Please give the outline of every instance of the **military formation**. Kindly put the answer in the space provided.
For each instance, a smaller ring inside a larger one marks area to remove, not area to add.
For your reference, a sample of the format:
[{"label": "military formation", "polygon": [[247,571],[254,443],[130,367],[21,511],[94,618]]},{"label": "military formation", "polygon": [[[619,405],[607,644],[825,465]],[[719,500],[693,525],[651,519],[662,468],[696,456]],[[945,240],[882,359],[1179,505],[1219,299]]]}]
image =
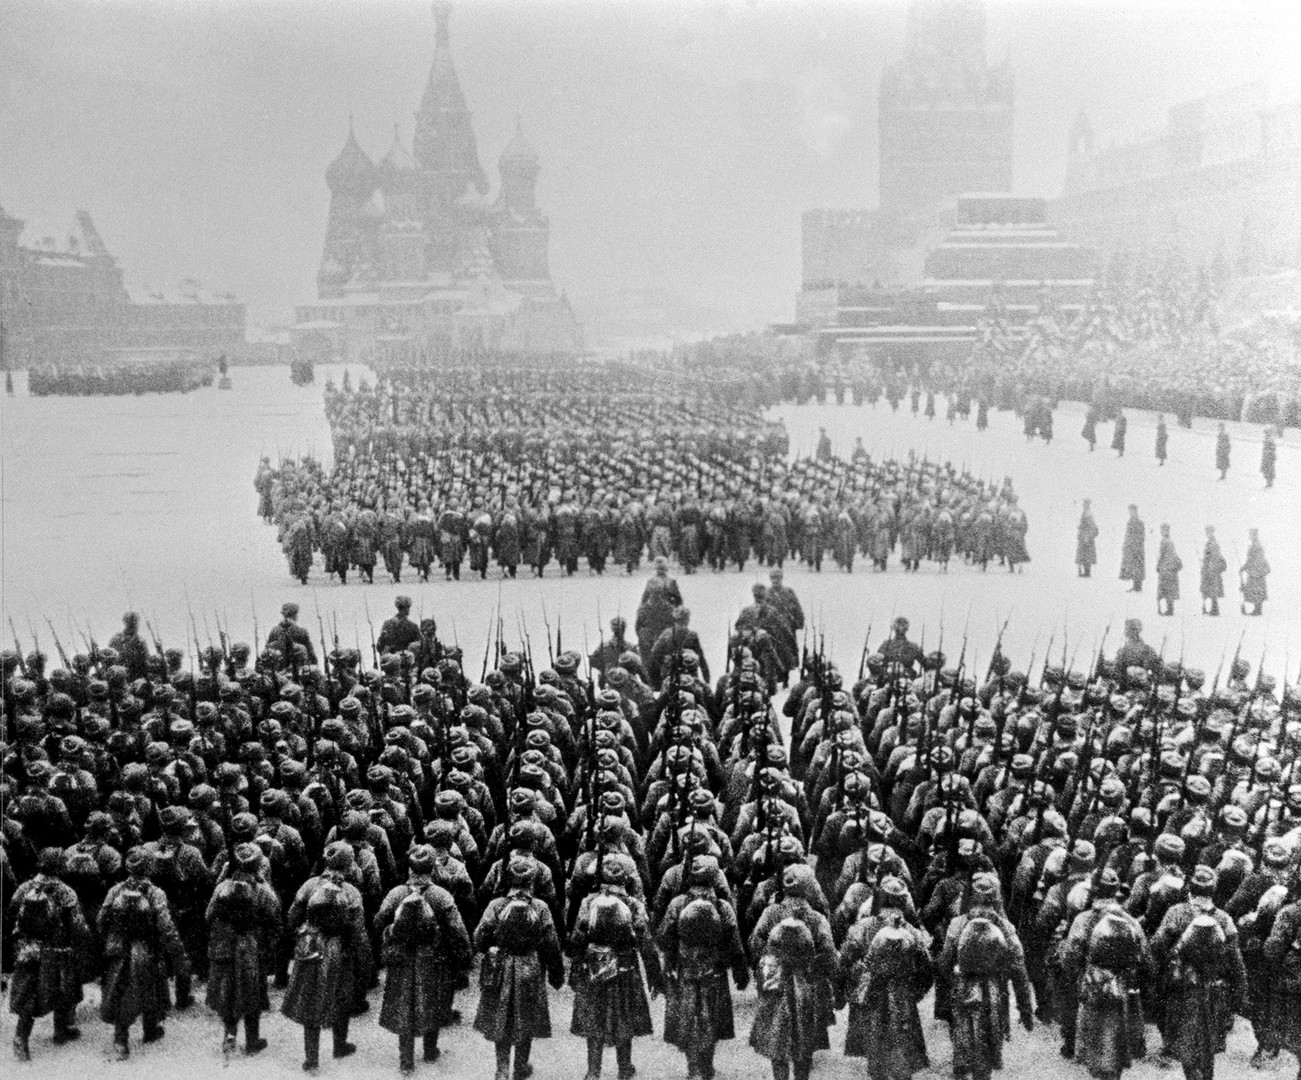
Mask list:
[{"label": "military formation", "polygon": [[138,395],[148,393],[185,393],[214,384],[213,365],[209,361],[160,360],[147,362],[91,365],[71,364],[49,364],[31,368],[28,378],[28,392],[34,396],[71,396]]},{"label": "military formation", "polygon": [[948,1025],[955,1077],[983,1080],[999,1069],[1015,1025],[1056,1024],[1062,1057],[1108,1080],[1145,1056],[1181,1065],[1188,1080],[1210,1080],[1235,1015],[1250,1020],[1257,1066],[1301,1049],[1301,694],[1227,651],[1212,679],[1151,648],[1131,619],[1118,652],[1085,657],[1065,639],[1016,670],[998,644],[978,671],[964,633],[956,658],[914,643],[901,616],[875,646],[870,625],[852,678],[829,658],[778,571],[734,621],[723,671],[713,680],[677,583],[662,566],[648,582],[633,630],[618,618],[590,657],[530,638],[522,621],[514,649],[500,613],[479,660],[441,642],[433,618],[413,623],[403,598],[364,656],[300,624],[292,602],[257,649],[228,639],[170,648],[131,613],[111,640],[49,665],[39,652],[3,653],[5,955],[16,1057],[29,1059],[35,1022],[50,1015],[55,1046],[77,1039],[84,984],[100,981],[99,1013],[119,1060],[130,1057],[135,1022],[146,1045],[163,1039],[165,1015],[205,999],[224,1055],[264,1050],[261,1020],[272,1005],[302,1029],[303,1069],[322,1068],[322,1032],[334,1060],[356,1053],[349,1027],[367,1014],[394,1039],[401,1072],[440,1059],[439,1032],[465,1016],[494,1049],[497,1080],[528,1078],[537,1044],[555,1036],[550,990],[573,987],[569,1032],[587,1043],[587,1080],[601,1076],[608,1047],[621,1080],[635,1075],[634,1044],[656,1035],[650,999],[666,997],[661,1038],[682,1053],[687,1077],[711,1078],[718,1042],[736,1039],[735,995],[758,996],[748,1042],[779,1080],[809,1077],[839,1011],[849,1010],[842,1049],[876,1077],[904,1080],[932,1060],[919,1012],[932,988],[934,1017]]},{"label": "military formation", "polygon": [[335,443],[333,469],[312,458],[261,463],[254,481],[262,518],[275,524],[292,576],[306,585],[320,555],[326,576],[373,581],[377,572],[399,583],[405,570],[423,582],[433,577],[544,575],[553,560],[561,574],[637,571],[645,559],[669,558],[689,574],[700,568],[743,570],[750,559],[771,567],[794,559],[819,572],[825,561],[848,573],[859,559],[884,572],[896,553],[905,571],[918,571],[924,560],[946,570],[954,558],[985,571],[992,563],[1015,571],[1029,560],[1027,519],[1007,478],[1000,485],[944,462],[873,460],[859,442],[849,458],[837,458],[825,433],[812,453],[789,460],[787,432],[752,409],[650,382],[650,374],[605,367],[572,374],[521,370],[499,385],[433,370],[388,372],[374,387],[331,388],[325,398]]}]

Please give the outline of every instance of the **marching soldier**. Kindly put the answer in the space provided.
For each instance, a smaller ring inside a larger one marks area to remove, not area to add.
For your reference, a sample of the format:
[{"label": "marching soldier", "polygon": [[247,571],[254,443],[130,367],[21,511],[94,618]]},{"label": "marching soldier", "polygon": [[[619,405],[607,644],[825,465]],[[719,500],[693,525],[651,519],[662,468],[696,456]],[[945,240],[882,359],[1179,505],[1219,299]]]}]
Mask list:
[{"label": "marching soldier", "polygon": [[[1267,578],[1270,572],[1270,567],[1259,540],[1257,529],[1253,528],[1249,530],[1249,543],[1245,561],[1239,572],[1244,605],[1242,613],[1257,616],[1261,616],[1263,604],[1268,597]],[[1245,605],[1252,605],[1252,610],[1248,613]]]},{"label": "marching soldier", "polygon": [[408,853],[409,882],[391,889],[375,918],[381,941],[381,952],[387,971],[378,1025],[399,1036],[399,1069],[407,1074],[415,1070],[415,1037],[422,1037],[424,1062],[439,1060],[438,1031],[451,1022],[454,994],[472,959],[471,944],[452,895],[432,880],[435,861],[434,848],[422,844],[413,846]]},{"label": "marching soldier", "polygon": [[1219,423],[1216,441],[1215,466],[1220,473],[1219,480],[1225,480],[1230,464],[1231,442],[1224,422]]},{"label": "marching soldier", "polygon": [[208,963],[207,1005],[224,1021],[223,1051],[228,1054],[235,1051],[238,1025],[242,1019],[245,1030],[245,1052],[253,1056],[266,1048],[267,1042],[260,1034],[260,1017],[269,1007],[267,980],[274,972],[282,912],[276,893],[259,876],[265,860],[257,845],[245,842],[235,849],[232,871],[215,889],[206,910]]},{"label": "marching soldier", "polygon": [[118,1061],[129,1058],[129,1028],[138,1017],[143,1020],[143,1043],[148,1044],[160,1040],[165,1033],[161,1022],[171,1006],[167,974],[168,965],[179,979],[189,975],[189,961],[174,925],[165,893],[149,880],[154,870],[154,858],[147,849],[137,845],[129,851],[126,860],[127,879],[111,888],[98,915],[98,926],[108,963],[100,1006],[101,1019],[114,1026],[114,1043]]},{"label": "marching soldier", "polygon": [[1003,912],[998,880],[993,874],[981,873],[972,877],[969,910],[951,922],[936,965],[951,977],[951,1031],[954,1047],[954,1077],[987,1080],[993,1071],[1003,1068],[1003,1044],[1010,1036],[1006,1020],[1010,1012],[1006,990],[1010,981],[1022,1024],[1028,1032],[1033,1029],[1030,988],[1022,947],[1013,925]]},{"label": "marching soldier", "polygon": [[480,999],[473,1027],[496,1046],[496,1080],[512,1080],[511,1059],[514,1050],[513,1080],[525,1080],[532,1072],[529,1062],[533,1041],[552,1037],[545,980],[558,991],[564,983],[563,963],[555,926],[548,906],[532,894],[536,873],[546,871],[536,860],[512,857],[502,873],[504,894],[492,899],[474,933],[474,950],[482,955],[480,974]]},{"label": "marching soldier", "polygon": [[1123,543],[1120,579],[1132,582],[1131,592],[1141,592],[1145,575],[1145,527],[1138,515],[1137,505],[1131,504]]},{"label": "marching soldier", "polygon": [[[1179,598],[1179,575],[1183,565],[1175,550],[1170,534],[1170,527],[1167,523],[1160,526],[1161,539],[1156,568],[1158,580],[1157,595],[1158,615],[1174,616],[1174,601]],[[1165,611],[1161,610],[1164,601]]]},{"label": "marching soldier", "polygon": [[53,1013],[55,1046],[79,1039],[80,1031],[75,1024],[77,1004],[82,1000],[82,951],[91,938],[76,892],[59,878],[64,866],[64,855],[58,848],[45,848],[37,857],[36,875],[19,886],[10,899],[6,919],[14,972],[9,990],[9,1009],[17,1017],[13,1044],[15,1056],[21,1061],[30,1061],[29,1041],[36,1019]]},{"label": "marching soldier", "polygon": [[355,867],[353,849],[345,840],[328,844],[324,856],[325,870],[300,887],[287,916],[288,929],[296,935],[292,971],[281,1009],[285,1016],[304,1027],[304,1071],[315,1072],[319,1067],[320,1032],[325,1026],[332,1030],[334,1058],[349,1057],[357,1048],[348,1038],[351,1012],[359,991],[364,991],[370,980],[371,951],[361,893],[348,879]]},{"label": "marching soldier", "polygon": [[412,602],[409,596],[398,596],[395,600],[396,614],[385,621],[376,642],[376,646],[380,654],[399,653],[420,642],[422,636],[419,629],[409,616]]},{"label": "marching soldier", "polygon": [[716,1042],[735,1038],[731,993],[727,981],[729,968],[739,991],[749,985],[749,971],[732,903],[715,893],[717,862],[706,856],[688,856],[689,872],[686,889],[670,901],[656,936],[656,943],[663,957],[666,981],[665,1041],[685,1053],[689,1080],[713,1080]]}]

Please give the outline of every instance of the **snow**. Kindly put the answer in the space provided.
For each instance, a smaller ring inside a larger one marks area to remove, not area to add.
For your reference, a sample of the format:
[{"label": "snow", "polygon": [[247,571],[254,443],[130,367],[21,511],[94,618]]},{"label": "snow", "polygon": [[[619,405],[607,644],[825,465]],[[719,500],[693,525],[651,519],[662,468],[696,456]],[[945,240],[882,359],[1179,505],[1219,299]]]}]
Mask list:
[{"label": "snow", "polygon": [[[1280,443],[1277,486],[1266,492],[1259,474],[1260,428],[1232,424],[1232,469],[1222,483],[1213,468],[1215,423],[1199,420],[1190,432],[1170,423],[1170,462],[1160,469],[1153,458],[1153,417],[1131,412],[1126,457],[1107,451],[1111,425],[1101,425],[1098,451],[1090,454],[1079,434],[1083,410],[1071,405],[1057,411],[1055,442],[1026,445],[1017,417],[995,412],[984,434],[970,422],[947,425],[942,398],[934,422],[887,405],[782,407],[795,452],[812,452],[819,426],[825,426],[839,454],[850,454],[859,435],[872,455],[945,457],[985,478],[1011,477],[1029,518],[1032,562],[1017,576],[993,568],[985,575],[955,563],[947,576],[925,564],[919,574],[874,574],[862,566],[847,576],[827,564],[820,575],[787,563],[786,576],[841,665],[855,671],[869,620],[874,644],[883,637],[892,612],[907,614],[929,649],[938,643],[942,620],[945,651],[956,658],[969,616],[969,663],[987,664],[1000,624],[1010,615],[1004,647],[1020,667],[1038,637],[1040,657],[1055,626],[1057,662],[1069,622],[1068,649],[1083,663],[1109,623],[1108,653],[1119,643],[1124,617],[1141,617],[1150,643],[1211,673],[1245,628],[1243,653],[1254,665],[1268,643],[1267,669],[1280,674],[1286,657],[1294,681],[1301,658],[1301,565],[1295,542],[1301,530],[1301,437],[1291,429]],[[132,398],[29,398],[20,374],[16,396],[0,398],[3,457],[3,605],[27,639],[29,618],[52,653],[47,615],[68,649],[89,623],[103,640],[129,607],[151,620],[168,643],[190,644],[186,594],[200,623],[218,613],[237,639],[251,637],[253,604],[264,636],[285,599],[299,600],[305,624],[316,634],[315,602],[327,618],[337,609],[342,634],[366,639],[365,605],[375,620],[391,613],[393,596],[406,592],[472,655],[480,655],[500,590],[504,622],[513,641],[517,610],[522,612],[536,643],[542,640],[541,604],[561,623],[566,645],[596,647],[598,619],[634,613],[646,575],[558,578],[553,564],[544,580],[433,582],[341,586],[316,569],[306,589],[290,579],[272,528],[258,520],[252,481],[260,454],[330,453],[329,434],[320,403],[325,378],[341,379],[342,368],[318,367],[314,385],[294,388],[284,367],[233,369],[233,390]],[[1273,570],[1263,618],[1243,618],[1229,593],[1221,619],[1198,616],[1197,577],[1205,524],[1214,524],[1230,566],[1241,565],[1249,527],[1257,527]],[[1176,618],[1156,617],[1154,573],[1142,594],[1129,594],[1117,577],[1126,508],[1135,501],[1149,530],[1147,557],[1152,572],[1161,522],[1168,522],[1185,567]],[[722,665],[724,633],[761,573],[752,561],[745,571],[678,577],[712,667]],[[1072,562],[1081,499],[1091,497],[1099,528],[1099,565],[1090,579],[1077,579]],[[353,385],[365,370],[352,367]]]}]

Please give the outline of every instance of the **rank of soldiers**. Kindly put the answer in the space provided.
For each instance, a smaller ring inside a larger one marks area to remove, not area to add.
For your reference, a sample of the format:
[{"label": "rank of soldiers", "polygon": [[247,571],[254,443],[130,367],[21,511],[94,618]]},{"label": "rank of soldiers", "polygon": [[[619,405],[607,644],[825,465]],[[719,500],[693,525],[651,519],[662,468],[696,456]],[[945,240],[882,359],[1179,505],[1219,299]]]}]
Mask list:
[{"label": "rank of soldiers", "polygon": [[[587,1042],[587,1080],[601,1076],[607,1046],[622,1080],[634,1076],[633,1042],[655,1034],[650,998],[665,995],[662,1038],[683,1053],[689,1078],[713,1076],[717,1043],[736,1038],[733,997],[752,988],[759,1002],[747,1040],[780,1080],[809,1077],[838,1011],[848,1009],[843,1049],[875,1077],[908,1078],[931,1060],[918,1011],[928,991],[952,1041],[954,1076],[983,1080],[999,1069],[1012,1022],[1056,1024],[1061,1054],[1099,1078],[1115,1078],[1144,1056],[1180,1063],[1189,1080],[1209,1080],[1236,1014],[1251,1020],[1257,1065],[1301,1049],[1301,695],[1228,650],[1212,678],[1150,648],[1132,619],[1118,653],[1076,659],[1067,640],[1015,668],[1001,649],[978,671],[965,635],[955,659],[913,643],[903,617],[842,672],[807,626],[797,597],[776,579],[737,620],[723,673],[712,685],[674,581],[657,574],[643,604],[665,627],[638,613],[636,642],[618,618],[591,658],[521,635],[512,651],[500,617],[479,664],[439,640],[433,619],[415,625],[401,601],[368,657],[307,632],[290,603],[262,646],[195,643],[191,662],[128,614],[120,634],[49,666],[39,652],[3,654],[5,949],[16,1056],[30,1057],[35,1020],[52,1015],[55,1044],[76,1040],[84,982],[101,980],[99,1010],[120,1059],[130,1056],[132,1024],[157,1044],[169,1010],[192,1008],[201,983],[226,1055],[266,1048],[260,1020],[272,1005],[303,1030],[303,1069],[320,1069],[322,1031],[336,1060],[357,1051],[349,1031],[384,978],[374,1022],[395,1037],[401,1072],[440,1059],[439,1033],[472,1003],[474,1029],[494,1045],[497,1080],[529,1077],[536,1044],[554,1036],[548,988],[574,987],[569,1032]],[[773,689],[796,676],[783,701]]]},{"label": "rank of soldiers", "polygon": [[34,396],[137,395],[147,393],[185,393],[212,385],[214,378],[213,365],[208,361],[179,360],[98,364],[48,364],[31,367],[28,380],[28,392]]},{"label": "rank of soldiers", "polygon": [[983,570],[992,562],[1014,569],[1028,561],[1028,522],[1008,479],[997,485],[943,462],[872,460],[860,443],[849,459],[836,458],[824,433],[811,454],[789,461],[786,431],[749,409],[708,399],[689,404],[663,386],[628,385],[629,374],[601,369],[569,382],[555,373],[523,372],[505,389],[459,391],[431,374],[326,395],[336,444],[333,470],[312,459],[261,463],[255,479],[261,516],[276,525],[292,575],[306,584],[319,550],[327,576],[373,579],[378,567],[398,583],[406,566],[423,581],[440,567],[446,579],[460,579],[463,566],[483,579],[494,567],[514,578],[521,567],[541,577],[552,560],[569,576],[584,562],[593,574],[617,566],[634,573],[645,557],[674,559],[688,574],[705,565],[716,571],[754,559],[771,567],[796,558],[819,572],[827,559],[848,573],[860,555],[883,572],[896,550],[905,570],[917,571],[924,559],[947,569],[954,556]]}]

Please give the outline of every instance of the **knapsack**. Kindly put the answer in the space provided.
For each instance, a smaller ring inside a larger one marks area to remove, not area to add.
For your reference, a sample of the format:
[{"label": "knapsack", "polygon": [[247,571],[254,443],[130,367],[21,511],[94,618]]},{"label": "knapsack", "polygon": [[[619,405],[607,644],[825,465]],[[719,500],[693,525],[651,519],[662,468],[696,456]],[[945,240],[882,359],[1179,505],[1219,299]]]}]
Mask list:
[{"label": "knapsack", "polygon": [[959,935],[956,948],[959,973],[964,976],[990,976],[1000,974],[1004,969],[1009,944],[1003,931],[994,921],[984,915],[976,915],[969,918]]},{"label": "knapsack", "polygon": [[181,864],[180,855],[180,844],[162,840],[156,844],[154,855],[154,868],[150,876],[153,883],[162,890],[174,906],[183,905],[188,898],[189,879]]},{"label": "knapsack", "polygon": [[1119,909],[1107,908],[1093,927],[1087,944],[1086,959],[1089,964],[1117,973],[1132,969],[1140,963],[1142,951],[1141,939],[1137,925]]},{"label": "knapsack", "polygon": [[60,907],[48,882],[33,880],[32,887],[23,898],[17,913],[14,926],[16,936],[20,941],[47,944],[55,940],[61,928],[61,914]]},{"label": "knapsack", "polygon": [[118,891],[114,899],[112,908],[118,932],[128,941],[149,941],[155,933],[155,923],[153,907],[149,897],[141,887],[133,882],[127,882]]},{"label": "knapsack", "polygon": [[68,850],[65,854],[62,878],[80,897],[92,896],[103,889],[103,877],[98,860],[93,850],[78,844]]},{"label": "knapsack", "polygon": [[257,907],[255,886],[247,880],[228,879],[219,886],[213,898],[213,917],[226,923],[237,933],[243,933],[252,929]]},{"label": "knapsack", "polygon": [[347,898],[342,885],[333,881],[326,880],[321,882],[307,903],[307,921],[323,934],[329,936],[336,936],[343,933],[350,925]]}]

